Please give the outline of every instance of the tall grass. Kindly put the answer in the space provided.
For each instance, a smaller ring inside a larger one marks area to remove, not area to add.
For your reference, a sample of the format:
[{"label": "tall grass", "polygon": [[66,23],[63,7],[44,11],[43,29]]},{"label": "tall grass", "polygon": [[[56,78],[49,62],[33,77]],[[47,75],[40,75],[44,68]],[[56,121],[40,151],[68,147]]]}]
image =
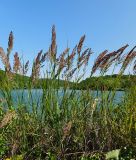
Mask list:
[{"label": "tall grass", "polygon": [[[112,90],[105,92],[105,88],[102,88],[101,93],[98,99],[94,98],[91,93],[92,91],[90,87],[85,90],[77,91],[73,85],[76,86],[82,79],[85,73],[90,57],[94,55],[90,47],[84,49],[83,45],[85,40],[85,36],[82,36],[75,48],[70,52],[70,48],[66,48],[62,53],[58,55],[57,50],[55,25],[53,26],[51,44],[48,51],[44,53],[42,50],[39,52],[33,62],[31,75],[27,84],[27,103],[22,103],[23,96],[25,91],[26,83],[25,79],[29,68],[29,61],[22,63],[17,51],[14,55],[13,68],[9,59],[13,46],[13,34],[11,31],[9,38],[7,53],[5,53],[4,49],[0,47],[0,56],[5,69],[4,75],[1,82],[1,91],[2,97],[0,103],[0,145],[1,149],[0,158],[13,157],[17,155],[22,156],[22,159],[30,160],[39,159],[84,159],[95,156],[98,159],[105,159],[105,153],[115,149],[122,149],[126,147],[136,150],[136,85],[129,89],[125,90],[125,95],[119,104],[114,103],[115,94],[117,90],[117,86]],[[98,56],[90,72],[91,77],[98,69],[101,76],[105,75],[111,66],[117,67],[115,66],[121,65],[116,81],[118,82],[128,66],[130,65],[134,65],[133,70],[135,74],[135,62],[134,62],[136,55],[135,47],[129,52],[124,53],[129,45],[126,45],[111,53],[106,50]],[[14,105],[13,88],[18,88],[16,81],[19,78],[18,74],[23,75],[20,81],[19,88],[21,85],[22,91],[22,95],[16,107]],[[36,102],[33,96],[34,88],[38,84],[42,90],[42,93],[40,99],[40,103]],[[46,80],[41,81],[41,77],[45,78]],[[74,80],[74,84],[70,82]],[[136,155],[136,151],[132,156]]]}]

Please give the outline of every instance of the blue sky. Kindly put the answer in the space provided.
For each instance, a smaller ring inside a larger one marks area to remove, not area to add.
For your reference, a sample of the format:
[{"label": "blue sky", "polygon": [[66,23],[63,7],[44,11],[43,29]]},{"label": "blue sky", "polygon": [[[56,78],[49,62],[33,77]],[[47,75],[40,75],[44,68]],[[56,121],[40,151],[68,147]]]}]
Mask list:
[{"label": "blue sky", "polygon": [[[94,55],[90,61],[89,65],[91,65],[96,56],[102,51],[106,49],[110,51],[117,49],[123,45],[127,43],[130,45],[130,50],[136,43],[136,19],[136,0],[11,0],[0,0],[0,46],[3,46],[6,50],[9,32],[12,30],[14,33],[15,38],[14,43],[14,48],[13,52],[18,51],[20,55],[23,55],[24,59],[28,59],[32,62],[34,57],[40,49],[47,51],[51,38],[51,26],[55,24],[57,32],[57,38],[58,50],[59,52],[66,48],[67,42],[71,49],[73,48],[83,34],[86,34],[86,38],[85,45],[92,48]],[[87,73],[90,74],[89,70]]]}]

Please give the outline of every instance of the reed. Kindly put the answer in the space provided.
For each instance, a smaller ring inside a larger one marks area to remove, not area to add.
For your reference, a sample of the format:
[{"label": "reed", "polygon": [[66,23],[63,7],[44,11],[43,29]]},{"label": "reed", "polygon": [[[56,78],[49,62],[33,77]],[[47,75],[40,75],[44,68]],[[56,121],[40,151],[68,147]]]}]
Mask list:
[{"label": "reed", "polygon": [[102,59],[108,51],[109,50],[106,50],[101,53],[99,55],[96,59],[96,60],[92,68],[91,75],[93,75],[95,73],[99,66],[102,60]]},{"label": "reed", "polygon": [[17,52],[14,54],[14,63],[13,70],[15,73],[19,73],[17,72],[21,73],[21,70],[20,70],[22,67],[20,60],[20,59]]},{"label": "reed", "polygon": [[[120,63],[122,64],[115,82],[114,88],[105,90],[105,85],[100,88],[96,91],[97,95],[94,97],[92,88],[88,87],[84,90],[77,90],[79,83],[84,75],[90,61],[90,58],[93,54],[91,48],[82,49],[84,48],[85,35],[81,37],[78,43],[72,51],[67,47],[60,55],[57,51],[56,34],[55,25],[52,28],[52,33],[51,44],[47,52],[41,50],[33,60],[31,76],[26,78],[26,75],[30,66],[29,61],[22,63],[17,51],[13,56],[14,56],[13,68],[9,61],[13,45],[13,33],[11,32],[9,36],[8,49],[8,54],[5,54],[4,49],[0,47],[0,57],[5,68],[6,73],[12,74],[12,80],[9,74],[4,74],[0,83],[1,87],[1,91],[4,101],[0,101],[0,152],[0,158],[6,159],[8,157],[12,157],[14,159],[19,156],[26,160],[31,159],[66,159],[71,160],[82,159],[105,159],[107,151],[110,151],[120,149],[123,156],[130,150],[129,157],[135,159],[136,141],[136,106],[136,84],[131,87],[124,90],[124,95],[119,103],[114,102],[118,84],[120,81],[121,77],[128,66],[131,65],[134,73],[136,69],[135,58],[135,46],[127,55],[123,53],[128,46],[127,44],[117,50],[109,53],[108,50],[103,51],[96,59],[92,68],[90,76],[94,75],[100,68],[100,76],[106,73],[111,65],[116,66]],[[13,95],[12,96],[14,90],[22,86],[22,92],[17,92],[18,99],[15,106]],[[28,93],[26,96],[26,88]],[[105,84],[108,83],[105,79]],[[122,74],[119,73],[123,70]],[[98,85],[96,80],[96,86]]]},{"label": "reed", "polygon": [[124,60],[123,64],[122,65],[122,69],[125,70],[130,62],[136,57],[136,51],[134,51],[136,47],[135,45],[132,49],[133,50],[129,50],[131,51],[127,54],[125,59]]},{"label": "reed", "polygon": [[77,51],[79,55],[80,53],[85,39],[85,35],[83,35],[80,39],[80,40],[77,46]]},{"label": "reed", "polygon": [[13,46],[13,41],[14,37],[13,36],[13,32],[11,31],[9,35],[8,45],[7,52],[7,56],[9,59],[9,54],[11,53]]},{"label": "reed", "polygon": [[28,71],[29,67],[29,60],[24,64],[23,65],[23,75],[26,75]]}]

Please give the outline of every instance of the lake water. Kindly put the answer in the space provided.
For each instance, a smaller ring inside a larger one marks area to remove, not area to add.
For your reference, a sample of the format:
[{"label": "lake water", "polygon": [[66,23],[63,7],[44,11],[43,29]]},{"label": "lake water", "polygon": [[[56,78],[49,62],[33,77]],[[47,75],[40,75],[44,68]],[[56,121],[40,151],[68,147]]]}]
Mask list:
[{"label": "lake water", "polygon": [[[13,102],[14,107],[15,106],[19,104],[20,104],[28,105],[28,103],[31,107],[32,103],[38,105],[41,103],[42,96],[43,94],[43,90],[41,89],[34,89],[30,91],[28,90],[23,90],[19,89],[21,90],[13,90],[11,93],[12,98]],[[121,102],[123,95],[124,97],[124,92],[122,91],[116,91],[115,94],[113,102],[117,104]],[[101,100],[102,96],[102,94],[99,90],[98,92],[96,91],[91,91],[90,94],[91,94],[93,98],[97,98]],[[64,93],[63,90],[58,90],[60,91],[56,92],[57,94],[58,100],[61,101],[61,97],[62,97]],[[82,91],[75,91],[77,92],[77,96],[79,96],[81,92]],[[0,94],[0,98],[4,98],[4,97],[1,92]],[[106,95],[108,95],[109,91],[105,91]],[[70,94],[71,92],[71,90],[66,91]]]}]

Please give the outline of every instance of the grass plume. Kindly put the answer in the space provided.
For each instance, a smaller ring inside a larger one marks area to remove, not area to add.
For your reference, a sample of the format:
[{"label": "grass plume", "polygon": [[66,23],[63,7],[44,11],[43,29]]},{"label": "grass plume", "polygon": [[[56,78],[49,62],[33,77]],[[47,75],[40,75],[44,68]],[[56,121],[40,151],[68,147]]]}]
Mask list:
[{"label": "grass plume", "polygon": [[[57,51],[56,32],[54,25],[51,32],[51,44],[47,52],[40,50],[34,60],[32,66],[31,77],[19,75],[20,73],[27,74],[30,67],[31,62],[27,61],[22,63],[17,51],[14,55],[13,69],[9,61],[9,55],[12,56],[11,51],[13,47],[13,32],[10,33],[8,45],[8,56],[2,47],[0,49],[0,56],[6,72],[8,71],[13,77],[12,79],[3,71],[0,83],[1,87],[0,97],[2,96],[0,103],[0,156],[1,160],[10,157],[13,159],[20,157],[25,160],[44,159],[63,159],[70,160],[99,159],[105,159],[107,152],[119,149],[123,153],[129,151],[129,159],[136,159],[136,141],[136,115],[136,85],[135,77],[128,75],[127,85],[124,89],[120,102],[115,103],[116,97],[120,83],[125,86],[124,81],[119,79],[126,77],[119,73],[111,76],[115,77],[113,85],[110,80],[109,82],[108,76],[103,80],[103,72],[106,73],[111,65],[115,64],[115,68],[120,63],[124,71],[131,64],[135,74],[136,70],[136,56],[135,47],[130,50],[127,55],[124,53],[128,46],[127,44],[120,48],[112,52],[105,50],[97,57],[91,70],[91,76],[96,73],[97,70],[100,69],[99,77],[92,77],[95,78],[84,82],[82,88],[79,87],[83,81],[79,83],[84,75],[87,68],[86,67],[90,65],[90,59],[91,55],[95,55],[90,47],[83,49],[84,47],[85,35],[81,37],[79,41],[71,51],[67,46],[64,51],[59,54]],[[92,83],[96,84],[94,89]]]}]

